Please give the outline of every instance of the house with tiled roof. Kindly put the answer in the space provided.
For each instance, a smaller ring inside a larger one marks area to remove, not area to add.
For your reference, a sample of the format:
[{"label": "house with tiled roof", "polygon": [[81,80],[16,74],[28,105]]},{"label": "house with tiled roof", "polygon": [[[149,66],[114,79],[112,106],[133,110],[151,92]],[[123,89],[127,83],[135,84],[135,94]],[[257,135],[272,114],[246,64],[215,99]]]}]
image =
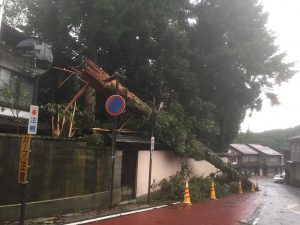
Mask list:
[{"label": "house with tiled roof", "polygon": [[280,172],[281,172],[282,154],[268,147],[256,144],[230,144],[228,149],[229,157],[232,166],[250,175],[258,175],[271,176]]},{"label": "house with tiled roof", "polygon": [[249,148],[250,147],[259,153],[260,153],[260,162],[261,168],[263,172],[263,175],[267,175],[268,176],[280,173],[281,171],[281,167],[283,162],[283,158],[282,154],[266,146],[264,146],[257,144],[248,144]]},{"label": "house with tiled roof", "polygon": [[260,175],[260,169],[259,158],[260,154],[256,151],[254,150],[250,147],[244,144],[230,144],[228,149],[229,161],[230,161],[232,166],[239,169],[248,174],[255,175]]}]

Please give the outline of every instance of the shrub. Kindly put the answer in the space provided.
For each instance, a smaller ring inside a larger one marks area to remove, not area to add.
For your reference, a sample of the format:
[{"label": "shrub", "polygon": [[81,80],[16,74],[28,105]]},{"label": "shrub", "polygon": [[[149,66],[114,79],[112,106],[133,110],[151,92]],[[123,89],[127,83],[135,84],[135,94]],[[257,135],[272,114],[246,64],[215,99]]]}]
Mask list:
[{"label": "shrub", "polygon": [[[177,173],[176,175],[172,176],[167,179],[163,179],[158,185],[160,187],[159,194],[157,197],[163,200],[182,200],[184,197],[185,185],[184,178],[181,173]],[[210,193],[210,187],[211,179],[207,177],[208,178],[198,177],[192,177],[189,183],[189,188],[191,200],[193,202],[197,202],[205,199],[209,197]],[[229,195],[230,186],[226,184],[221,184],[216,181],[215,184],[215,189],[217,197],[220,198]]]},{"label": "shrub", "polygon": [[238,191],[238,182],[230,182],[229,185],[229,191],[232,193],[238,193],[239,189]]},{"label": "shrub", "polygon": [[102,134],[97,133],[93,133],[90,135],[85,135],[84,138],[88,143],[89,145],[96,146],[102,146],[104,143],[104,139],[102,135]]},{"label": "shrub", "polygon": [[168,177],[170,178],[168,179],[164,179],[159,183],[160,191],[159,198],[165,200],[178,200],[183,198],[184,190],[184,181],[182,176],[180,175],[182,174],[177,173],[176,175]]},{"label": "shrub", "polygon": [[209,196],[210,192],[210,180],[209,178],[197,177],[192,177],[189,183],[190,194],[191,196],[191,201],[194,202],[200,201],[205,199]]},{"label": "shrub", "polygon": [[217,197],[220,198],[224,197],[228,195],[229,195],[229,185],[225,184],[221,184],[217,182],[215,182],[215,189]]}]

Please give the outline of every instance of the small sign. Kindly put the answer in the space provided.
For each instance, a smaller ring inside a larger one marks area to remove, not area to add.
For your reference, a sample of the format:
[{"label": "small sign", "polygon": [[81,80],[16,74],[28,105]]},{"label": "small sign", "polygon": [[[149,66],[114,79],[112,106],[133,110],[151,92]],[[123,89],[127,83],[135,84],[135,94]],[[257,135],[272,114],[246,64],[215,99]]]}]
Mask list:
[{"label": "small sign", "polygon": [[109,114],[113,116],[117,116],[124,112],[125,106],[125,101],[123,97],[119,95],[113,95],[109,97],[106,102],[106,109]]},{"label": "small sign", "polygon": [[39,107],[37,106],[31,105],[30,108],[30,113],[28,125],[28,132],[26,133],[30,134],[34,134],[34,136],[37,132],[38,120]]},{"label": "small sign", "polygon": [[151,138],[151,153],[155,152],[154,151],[155,138],[153,135]]},{"label": "small sign", "polygon": [[30,135],[22,135],[21,141],[20,152],[18,172],[18,183],[23,184],[24,184],[28,183],[27,179],[27,175],[29,156],[29,152],[31,137]]}]

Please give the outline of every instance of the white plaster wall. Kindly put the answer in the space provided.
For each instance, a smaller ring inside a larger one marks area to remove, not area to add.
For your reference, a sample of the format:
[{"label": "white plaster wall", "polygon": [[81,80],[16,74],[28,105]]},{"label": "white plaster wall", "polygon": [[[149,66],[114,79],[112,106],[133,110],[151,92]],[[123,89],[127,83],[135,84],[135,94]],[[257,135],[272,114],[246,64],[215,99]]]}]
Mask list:
[{"label": "white plaster wall", "polygon": [[216,167],[215,167],[211,164],[205,160],[197,161],[193,159],[188,159],[188,166],[191,171],[193,177],[194,176],[201,176],[206,177],[210,175],[212,173],[216,173],[218,171]]},{"label": "white plaster wall", "polygon": [[[204,160],[198,161],[193,160],[195,159],[186,159],[175,156],[174,152],[170,151],[155,151],[153,155],[152,172],[152,182],[154,178],[157,183],[163,179],[175,174],[181,170],[182,163],[187,162],[188,166],[192,173],[192,176],[201,176],[205,177],[212,173],[218,172],[217,170],[213,165],[208,162]],[[138,151],[137,182],[136,198],[137,197],[148,194],[148,185],[149,163],[149,151]],[[227,157],[222,160],[228,162]]]},{"label": "white plaster wall", "polygon": [[[182,159],[175,156],[173,152],[169,151],[156,151],[153,153],[152,170],[152,182],[154,178],[156,182],[157,182],[172,175],[181,170],[181,165]],[[149,161],[149,151],[138,151],[137,185],[136,196],[138,197],[144,195],[148,193]]]}]

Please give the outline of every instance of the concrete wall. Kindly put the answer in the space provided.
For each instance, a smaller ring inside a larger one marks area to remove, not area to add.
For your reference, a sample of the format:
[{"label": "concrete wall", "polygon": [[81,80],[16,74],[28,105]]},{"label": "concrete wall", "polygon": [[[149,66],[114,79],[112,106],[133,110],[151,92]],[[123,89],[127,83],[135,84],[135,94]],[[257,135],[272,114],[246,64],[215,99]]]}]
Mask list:
[{"label": "concrete wall", "polygon": [[[45,215],[57,213],[63,213],[77,209],[77,210],[91,208],[95,209],[95,202],[91,201],[86,201],[87,204],[82,205],[80,204],[74,205],[75,198],[84,199],[82,198],[90,199],[94,193],[98,198],[97,208],[107,207],[108,203],[107,199],[110,181],[110,172],[111,152],[110,148],[106,149],[94,148],[88,146],[86,142],[78,140],[56,139],[51,138],[33,137],[31,145],[29,176],[28,180],[26,202],[38,203],[40,204],[31,204]],[[9,219],[6,215],[17,215],[19,212],[8,213],[7,208],[12,205],[19,208],[20,199],[21,185],[17,183],[19,151],[20,147],[20,137],[18,136],[0,134],[0,220]],[[122,152],[116,152],[115,176],[114,185],[115,189],[114,194],[114,202],[120,202],[121,192],[120,192],[122,160]],[[46,207],[55,205],[57,203],[56,207]],[[31,212],[28,212],[29,217]]]},{"label": "concrete wall", "polygon": [[[152,174],[152,181],[158,182],[165,178],[175,174],[180,171],[183,163],[187,162],[190,170],[191,170],[192,176],[203,176],[205,177],[212,173],[216,172],[217,170],[213,165],[208,162],[204,160],[198,161],[193,160],[195,159],[186,159],[176,156],[174,152],[170,151],[155,151],[153,155]],[[149,151],[139,151],[138,156],[137,181],[137,189],[136,194],[137,198],[144,196],[148,193],[148,185],[149,163]],[[224,161],[228,161],[225,158]]]},{"label": "concrete wall", "polygon": [[[215,173],[219,170],[217,168],[207,161],[205,160],[197,161],[193,159],[188,159],[188,165],[191,170],[192,174],[192,176],[201,176],[206,177],[210,175],[211,173]],[[226,158],[224,158],[223,161],[228,162],[228,159]]]},{"label": "concrete wall", "polygon": [[294,185],[300,187],[300,163],[295,163],[291,164],[288,164],[288,171],[287,169],[288,175],[288,183],[292,185]]},{"label": "concrete wall", "polygon": [[291,161],[293,161],[300,162],[300,149],[298,144],[297,146],[292,149],[291,152]]},{"label": "concrete wall", "polygon": [[[152,174],[152,182],[153,179],[157,182],[163,179],[172,175],[181,170],[181,163],[183,162],[181,158],[175,156],[174,152],[168,151],[156,151],[153,153]],[[149,163],[149,151],[138,151],[137,181],[137,185],[136,196],[139,197],[144,195],[148,193],[148,185]]]}]

